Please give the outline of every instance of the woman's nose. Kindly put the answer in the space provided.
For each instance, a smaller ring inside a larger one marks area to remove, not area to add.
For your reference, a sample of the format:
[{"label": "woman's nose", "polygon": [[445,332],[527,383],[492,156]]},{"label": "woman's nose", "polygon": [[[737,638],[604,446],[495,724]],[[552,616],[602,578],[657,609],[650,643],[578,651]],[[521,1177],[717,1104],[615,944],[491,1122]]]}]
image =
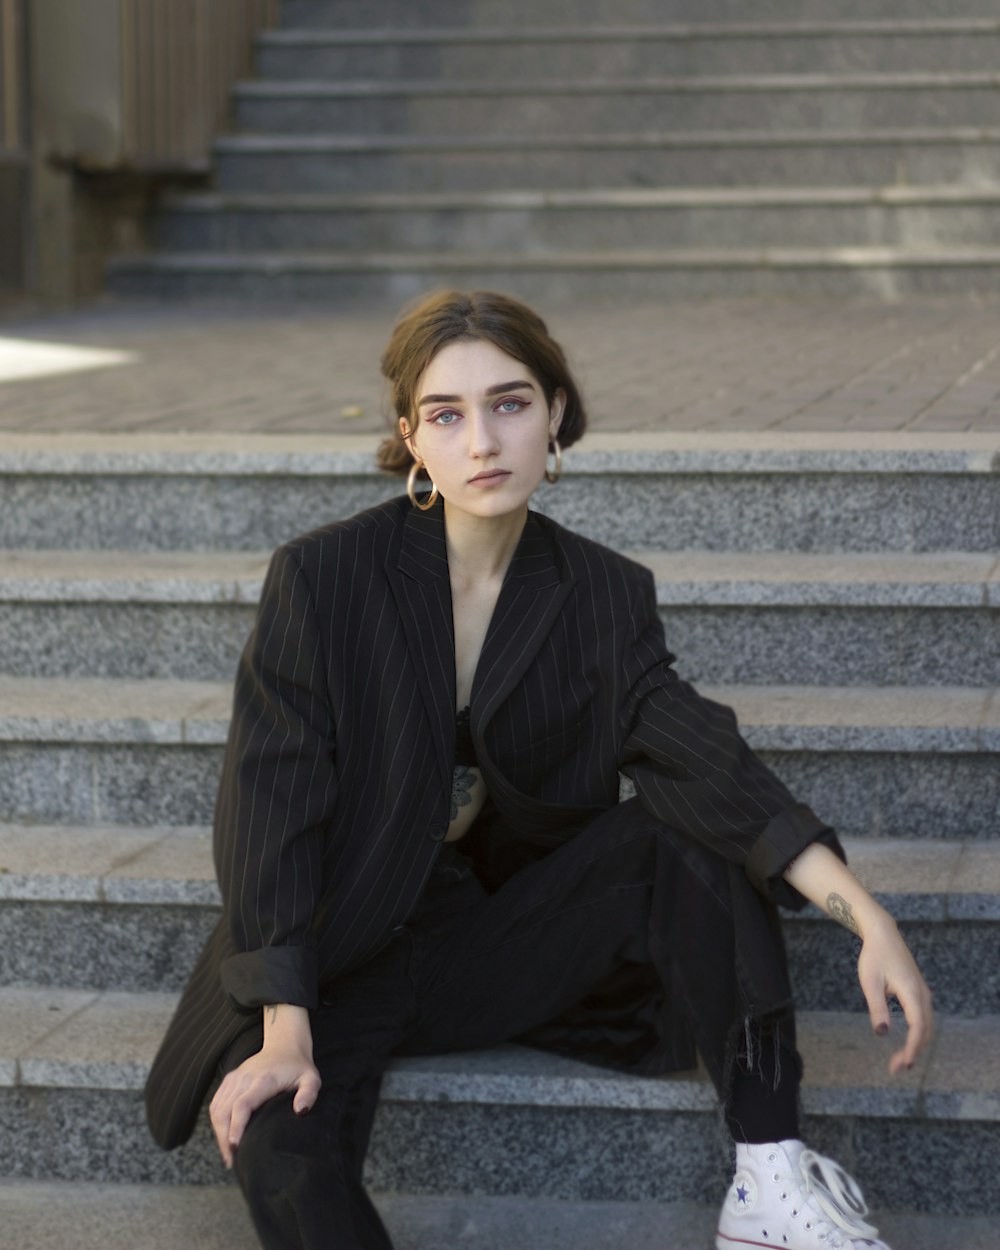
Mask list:
[{"label": "woman's nose", "polygon": [[477,457],[482,457],[496,452],[499,446],[495,424],[488,415],[476,414],[469,419],[467,427],[469,434],[469,455]]}]

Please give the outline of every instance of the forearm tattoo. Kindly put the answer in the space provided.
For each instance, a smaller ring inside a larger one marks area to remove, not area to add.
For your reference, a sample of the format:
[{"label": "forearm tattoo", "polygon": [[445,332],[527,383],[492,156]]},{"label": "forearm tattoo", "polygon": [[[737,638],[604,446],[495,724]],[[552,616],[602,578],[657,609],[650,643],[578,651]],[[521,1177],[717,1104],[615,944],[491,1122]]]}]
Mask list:
[{"label": "forearm tattoo", "polygon": [[831,893],[827,900],[827,907],[831,916],[846,928],[857,936],[861,937],[860,929],[853,915],[851,906],[839,894]]},{"label": "forearm tattoo", "polygon": [[476,784],[477,776],[469,766],[459,765],[454,768],[451,801],[451,819],[453,820],[457,817],[459,809],[471,803],[472,799],[471,791]]}]

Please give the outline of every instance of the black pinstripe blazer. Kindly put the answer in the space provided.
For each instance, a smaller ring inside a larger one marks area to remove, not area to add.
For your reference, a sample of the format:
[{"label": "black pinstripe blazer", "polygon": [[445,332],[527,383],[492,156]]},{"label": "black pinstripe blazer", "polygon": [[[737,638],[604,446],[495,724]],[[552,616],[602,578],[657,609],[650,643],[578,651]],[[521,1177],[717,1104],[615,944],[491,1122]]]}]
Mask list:
[{"label": "black pinstripe blazer", "polygon": [[[413,909],[447,829],[454,748],[455,684],[453,620],[442,507],[418,512],[402,497],[299,538],[274,553],[255,625],[239,665],[229,739],[215,812],[215,855],[225,914],[192,974],[153,1066],[146,1090],[151,1132],[167,1148],[188,1138],[223,1050],[273,1001],[315,1007],[319,988],[371,956]],[[649,570],[532,512],[508,570],[479,660],[471,698],[471,728],[486,785],[499,818],[542,853],[618,800],[620,769],[632,777],[644,806],[734,864],[735,889],[795,905],[802,901],[779,876],[792,857],[818,837],[836,846],[835,836],[748,750],[729,709],[701,697],[670,666]]]}]

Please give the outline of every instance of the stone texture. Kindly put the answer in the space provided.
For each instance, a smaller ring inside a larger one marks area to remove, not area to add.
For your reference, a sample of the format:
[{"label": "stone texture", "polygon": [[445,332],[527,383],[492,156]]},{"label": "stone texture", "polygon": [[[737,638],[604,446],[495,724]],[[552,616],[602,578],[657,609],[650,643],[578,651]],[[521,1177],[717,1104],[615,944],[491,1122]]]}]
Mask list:
[{"label": "stone texture", "polygon": [[31,1046],[20,1062],[20,1083],[28,1087],[116,1090],[129,1090],[141,1085],[176,1000],[175,995],[159,994],[136,995],[110,992],[103,994]]},{"label": "stone texture", "polygon": [[761,756],[793,792],[841,832],[854,836],[993,839],[996,835],[1000,800],[1000,783],[993,755],[893,755],[857,752],[829,755],[823,753],[762,751]]},{"label": "stone texture", "polygon": [[994,1122],[929,1122],[869,1119],[852,1124],[851,1156],[840,1155],[841,1161],[858,1176],[863,1176],[865,1197],[873,1208],[908,1210],[954,1216],[989,1215],[995,1218],[1000,1205],[1000,1183],[990,1163],[996,1152],[997,1130]]},{"label": "stone texture", "polygon": [[6,741],[111,743],[122,742],[159,743],[182,743],[189,740],[205,740],[208,725],[213,727],[213,741],[223,741],[231,704],[231,689],[221,683],[201,682],[182,683],[159,680],[136,682],[78,678],[41,680],[6,676],[0,678],[0,704],[3,708],[0,737]]},{"label": "stone texture", "polygon": [[181,903],[189,905],[217,905],[219,901],[211,850],[211,832],[206,829],[173,829],[169,835],[155,842],[126,863],[118,864],[103,884],[104,898],[113,903]]},{"label": "stone texture", "polygon": [[156,551],[139,554],[129,551],[102,550],[89,553],[64,550],[21,550],[0,551],[0,600],[52,603],[69,600],[76,602],[257,604],[269,556],[265,553]]},{"label": "stone texture", "polygon": [[0,662],[5,673],[24,677],[209,680],[231,678],[253,623],[255,608],[197,604],[189,607],[98,603],[17,604],[0,602],[0,629],[5,642]]},{"label": "stone texture", "polygon": [[[439,1250],[445,1246],[475,1246],[477,1250],[508,1250],[512,1245],[544,1246],[549,1250],[647,1250],[702,1250],[710,1243],[716,1224],[718,1204],[673,1203],[579,1202],[487,1196],[417,1196],[375,1193],[374,1200],[398,1250]],[[69,1243],[77,1250],[244,1250],[253,1243],[254,1235],[243,1201],[234,1185],[162,1186],[76,1182],[0,1181],[0,1196],[7,1233],[18,1250],[61,1250]],[[878,1212],[876,1219],[883,1235],[906,1250],[995,1250],[995,1224],[990,1217],[961,1218]]]},{"label": "stone texture", "polygon": [[24,826],[0,825],[0,899],[97,901],[104,896],[104,882],[109,875],[123,868],[129,860],[152,847],[167,835],[167,830],[142,830],[107,827]]},{"label": "stone texture", "polygon": [[735,708],[748,741],[755,749],[902,752],[975,752],[980,746],[992,691],[954,687],[929,690],[906,688],[775,686],[769,687],[703,686],[702,694]]},{"label": "stone texture", "polygon": [[753,555],[722,552],[674,552],[636,551],[628,553],[651,568],[656,579],[658,600],[661,606],[722,605],[796,607],[806,606],[927,607],[981,606],[987,602],[988,586],[1000,567],[1000,562],[989,554],[943,553],[832,553],[766,552]]},{"label": "stone texture", "polygon": [[6,902],[0,910],[0,984],[74,985],[87,988],[133,991],[179,990],[185,983],[218,918],[218,908],[204,906],[96,904]]},{"label": "stone texture", "polygon": [[843,685],[850,682],[862,686],[992,686],[1000,676],[1000,618],[996,612],[985,609],[818,607],[687,606],[678,604],[660,608],[668,645],[678,658],[677,669],[694,682],[718,683]]},{"label": "stone texture", "polygon": [[996,1119],[1000,1105],[1000,1021],[995,1017],[985,1021],[946,1016],[940,1021],[939,1036],[928,1071],[925,1098],[926,1113],[936,1118],[963,1121],[992,1121]]},{"label": "stone texture", "polygon": [[1000,883],[1000,869],[992,846],[970,844],[964,846],[951,883],[952,894],[949,899],[949,914],[956,918],[975,916],[993,919],[998,918],[996,890]]},{"label": "stone texture", "polygon": [[0,985],[0,1085],[11,1086],[21,1083],[22,1077],[21,1062],[24,1056],[35,1052],[50,1034],[57,1031],[69,1020],[88,1007],[96,998],[92,992],[62,988],[40,990],[36,988],[22,989]]}]

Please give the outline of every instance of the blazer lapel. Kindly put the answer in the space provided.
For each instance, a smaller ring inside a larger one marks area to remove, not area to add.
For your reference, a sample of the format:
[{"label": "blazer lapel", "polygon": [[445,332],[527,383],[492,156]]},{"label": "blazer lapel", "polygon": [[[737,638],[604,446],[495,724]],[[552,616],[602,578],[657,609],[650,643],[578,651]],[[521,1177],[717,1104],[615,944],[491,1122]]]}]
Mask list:
[{"label": "blazer lapel", "polygon": [[397,605],[407,644],[414,659],[417,678],[431,727],[437,760],[445,784],[450,787],[453,767],[455,720],[455,657],[452,600],[444,530],[443,505],[439,503],[426,513],[414,508],[405,514],[401,543],[395,565],[391,560],[386,571]]},{"label": "blazer lapel", "polygon": [[[443,505],[440,501],[432,510],[406,512],[397,559],[386,568],[408,645],[415,662],[418,681],[430,722],[442,779],[450,786],[453,772],[455,716],[455,665],[453,612],[445,533]],[[471,696],[472,731],[479,748],[486,725],[520,680],[540,648],[571,589],[573,577],[559,565],[552,542],[535,514],[530,512],[504,580],[477,665]]]},{"label": "blazer lapel", "polygon": [[485,726],[522,677],[541,646],[569,593],[573,582],[571,574],[559,566],[552,542],[534,513],[530,513],[503,583],[476,669],[471,699],[472,730],[479,746]]}]

